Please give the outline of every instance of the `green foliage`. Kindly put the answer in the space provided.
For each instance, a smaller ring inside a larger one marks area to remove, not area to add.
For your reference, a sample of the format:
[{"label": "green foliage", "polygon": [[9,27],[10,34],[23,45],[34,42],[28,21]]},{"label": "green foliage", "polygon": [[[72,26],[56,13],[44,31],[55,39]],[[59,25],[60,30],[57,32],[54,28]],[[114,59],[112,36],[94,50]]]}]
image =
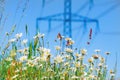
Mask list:
[{"label": "green foliage", "polygon": [[29,47],[29,51],[28,58],[29,60],[32,56],[32,42],[30,42]]}]

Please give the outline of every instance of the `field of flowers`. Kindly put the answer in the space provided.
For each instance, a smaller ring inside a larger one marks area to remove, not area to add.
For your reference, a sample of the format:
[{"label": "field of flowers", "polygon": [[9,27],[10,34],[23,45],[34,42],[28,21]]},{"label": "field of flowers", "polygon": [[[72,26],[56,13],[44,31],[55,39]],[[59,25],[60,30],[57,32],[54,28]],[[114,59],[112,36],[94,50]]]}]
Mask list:
[{"label": "field of flowers", "polygon": [[[48,43],[48,46],[46,46],[43,45],[47,44],[44,40],[44,34],[38,33],[34,36],[32,41],[30,41],[26,39],[22,39],[22,33],[17,33],[13,38],[9,39],[9,37],[11,33],[6,33],[7,38],[8,36],[8,43],[7,41],[6,46],[2,46],[5,47],[1,49],[0,67],[0,80],[115,80],[115,69],[108,71],[108,67],[106,61],[107,61],[107,57],[105,58],[103,57],[99,54],[100,50],[95,50],[95,54],[91,55],[91,56],[88,60],[88,64],[84,63],[84,60],[87,54],[88,56],[89,54],[86,49],[73,49],[72,46],[74,43],[74,41],[70,38],[65,37],[58,33],[57,38],[55,41],[58,45],[52,45],[55,46],[56,53],[51,53],[51,50],[47,47],[51,44]],[[106,56],[109,56],[110,52],[105,52]],[[63,41],[65,41],[65,46],[62,46]]]}]

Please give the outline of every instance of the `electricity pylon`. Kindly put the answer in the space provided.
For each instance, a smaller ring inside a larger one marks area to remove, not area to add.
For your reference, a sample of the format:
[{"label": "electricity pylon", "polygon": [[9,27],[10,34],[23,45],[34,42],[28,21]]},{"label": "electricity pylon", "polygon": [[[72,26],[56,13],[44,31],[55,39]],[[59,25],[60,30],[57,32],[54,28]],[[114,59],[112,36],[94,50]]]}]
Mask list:
[{"label": "electricity pylon", "polygon": [[51,28],[51,23],[52,21],[63,22],[64,27],[63,25],[64,28],[63,29],[63,35],[66,37],[71,37],[72,39],[72,22],[82,22],[84,25],[84,27],[87,27],[87,23],[95,23],[96,25],[96,29],[99,29],[99,21],[96,19],[92,19],[88,17],[76,14],[77,13],[72,13],[72,9],[71,11],[72,7],[72,0],[64,0],[64,12],[63,13],[55,14],[49,16],[43,17],[38,17],[36,20],[36,30],[38,33],[39,27],[39,21],[47,21],[49,25],[50,26],[48,26],[50,30]]}]

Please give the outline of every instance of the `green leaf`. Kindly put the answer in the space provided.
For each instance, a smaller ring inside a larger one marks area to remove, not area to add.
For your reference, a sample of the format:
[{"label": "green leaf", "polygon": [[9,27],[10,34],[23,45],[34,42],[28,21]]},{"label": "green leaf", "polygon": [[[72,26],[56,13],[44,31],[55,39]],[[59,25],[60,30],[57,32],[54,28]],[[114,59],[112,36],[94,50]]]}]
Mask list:
[{"label": "green leaf", "polygon": [[27,36],[28,33],[28,27],[26,23],[25,30]]},{"label": "green leaf", "polygon": [[39,40],[37,39],[35,39],[34,42],[34,50],[36,48]]},{"label": "green leaf", "polygon": [[32,56],[32,42],[30,42],[29,47],[29,51],[28,58],[29,60]]},{"label": "green leaf", "polygon": [[10,32],[11,35],[15,30],[16,26],[16,23],[12,28]]},{"label": "green leaf", "polygon": [[37,37],[34,41],[34,48],[33,46],[34,51],[34,55],[35,57],[36,49],[39,39]]}]

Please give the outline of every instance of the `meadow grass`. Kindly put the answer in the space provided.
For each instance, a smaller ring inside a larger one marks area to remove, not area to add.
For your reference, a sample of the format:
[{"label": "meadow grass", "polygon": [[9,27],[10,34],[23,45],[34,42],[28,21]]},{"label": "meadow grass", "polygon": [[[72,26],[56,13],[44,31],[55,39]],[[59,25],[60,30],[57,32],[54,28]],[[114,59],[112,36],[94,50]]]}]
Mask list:
[{"label": "meadow grass", "polygon": [[[59,44],[55,46],[55,48],[56,52],[54,54],[56,55],[52,55],[51,50],[48,48],[46,48],[44,38],[44,34],[38,33],[34,36],[32,41],[30,41],[26,39],[22,39],[22,33],[17,33],[12,39],[8,38],[7,42],[4,48],[2,47],[1,51],[0,62],[0,80],[115,80],[115,69],[108,71],[107,60],[108,59],[103,57],[99,54],[100,50],[95,50],[95,54],[91,55],[91,56],[88,60],[87,65],[84,61],[87,54],[87,50],[85,49],[73,49],[72,46],[74,43],[74,41],[70,38],[62,36],[61,35],[59,32],[57,36],[57,39],[54,41]],[[7,37],[11,37],[10,36],[14,31],[14,27],[13,30],[11,32],[7,33],[6,34]],[[105,52],[106,56],[109,56],[110,52]],[[65,42],[65,46],[62,46],[63,41]]]}]

